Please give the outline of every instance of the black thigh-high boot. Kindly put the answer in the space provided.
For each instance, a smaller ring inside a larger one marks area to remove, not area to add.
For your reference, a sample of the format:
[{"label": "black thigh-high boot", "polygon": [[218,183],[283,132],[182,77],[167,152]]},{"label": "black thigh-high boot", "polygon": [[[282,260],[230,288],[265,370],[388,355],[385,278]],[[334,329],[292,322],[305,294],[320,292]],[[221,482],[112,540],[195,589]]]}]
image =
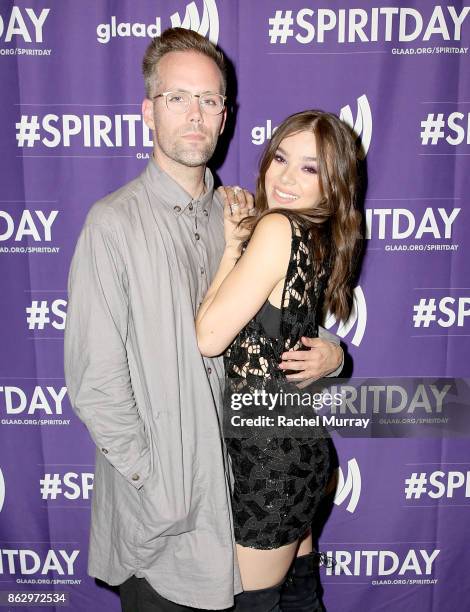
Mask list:
[{"label": "black thigh-high boot", "polygon": [[282,612],[288,612],[292,611],[303,612],[325,612],[325,608],[321,602],[317,592],[319,585],[319,566],[323,561],[322,553],[313,552],[296,558],[287,576],[282,592],[280,606]]},{"label": "black thigh-high boot", "polygon": [[280,612],[280,603],[281,593],[284,583],[284,581],[279,584],[272,587],[261,589],[245,591],[235,596],[235,605],[233,609],[234,612]]}]

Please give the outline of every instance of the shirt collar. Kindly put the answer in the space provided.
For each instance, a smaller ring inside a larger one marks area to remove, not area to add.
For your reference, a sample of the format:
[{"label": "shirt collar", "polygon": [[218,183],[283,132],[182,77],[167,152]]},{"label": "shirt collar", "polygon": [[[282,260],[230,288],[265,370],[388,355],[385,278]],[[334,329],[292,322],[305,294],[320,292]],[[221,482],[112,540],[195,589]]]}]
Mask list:
[{"label": "shirt collar", "polygon": [[152,156],[143,174],[146,181],[157,198],[167,207],[172,209],[175,215],[178,216],[184,213],[190,215],[196,215],[196,210],[208,217],[210,213],[212,205],[214,193],[214,179],[211,171],[206,167],[204,180],[206,191],[199,199],[192,198],[190,194],[175,180],[160,167]]}]

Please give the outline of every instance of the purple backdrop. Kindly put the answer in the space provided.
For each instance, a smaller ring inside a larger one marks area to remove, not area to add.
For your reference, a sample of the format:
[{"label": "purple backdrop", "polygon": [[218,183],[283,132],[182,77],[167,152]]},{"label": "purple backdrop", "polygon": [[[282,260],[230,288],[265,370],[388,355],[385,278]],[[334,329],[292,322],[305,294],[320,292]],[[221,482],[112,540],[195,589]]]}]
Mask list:
[{"label": "purple backdrop", "polygon": [[[274,127],[288,114],[307,108],[320,108],[340,114],[361,135],[368,181],[365,206],[368,229],[367,252],[356,292],[356,312],[345,327],[328,318],[326,325],[344,339],[357,377],[468,377],[468,347],[470,306],[468,212],[470,136],[470,72],[469,68],[470,8],[457,1],[445,6],[414,0],[405,7],[384,2],[281,0],[198,0],[62,2],[19,1],[0,4],[1,131],[0,216],[2,350],[0,358],[0,591],[68,591],[72,611],[119,610],[117,596],[85,575],[94,450],[85,428],[73,415],[66,394],[62,363],[68,265],[81,227],[90,204],[141,172],[152,147],[139,113],[143,92],[140,64],[148,39],[173,24],[193,28],[221,45],[236,69],[236,122],[227,153],[222,145],[216,170],[221,181],[253,188],[259,156]],[[335,570],[321,569],[326,605],[329,611],[383,610],[470,610],[468,579],[468,511],[470,504],[470,455],[467,439],[349,439],[336,436],[341,474],[334,507],[319,546],[337,559]],[[413,490],[405,480],[421,483]]]}]

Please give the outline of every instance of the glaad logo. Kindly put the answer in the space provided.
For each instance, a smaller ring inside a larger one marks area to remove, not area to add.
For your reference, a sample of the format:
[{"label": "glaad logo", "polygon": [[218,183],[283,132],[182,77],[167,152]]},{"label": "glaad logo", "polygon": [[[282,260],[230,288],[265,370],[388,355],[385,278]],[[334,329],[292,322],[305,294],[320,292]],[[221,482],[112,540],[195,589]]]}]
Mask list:
[{"label": "glaad logo", "polygon": [[[361,145],[359,155],[361,159],[365,158],[370,146],[372,135],[372,116],[370,107],[367,96],[364,94],[357,99],[357,115],[355,121],[350,105],[342,107],[340,113],[340,119],[352,128],[357,138],[361,140]],[[251,131],[251,142],[255,145],[262,145],[272,137],[278,126],[273,124],[272,119],[267,119],[265,125],[254,126]]]},{"label": "glaad logo", "polygon": [[[341,322],[336,333],[342,338],[346,337],[354,326],[356,324],[356,329],[351,342],[356,346],[359,346],[364,335],[367,321],[367,308],[364,294],[361,287],[357,286],[354,290],[353,303],[350,315],[346,322]],[[327,313],[327,317],[324,325],[326,329],[330,329],[336,322],[336,318],[331,313]]]},{"label": "glaad logo", "polygon": [[338,482],[334,503],[339,506],[350,496],[346,509],[348,512],[353,513],[357,506],[361,491],[361,474],[357,461],[354,457],[353,459],[348,460],[348,469],[346,481],[341,467],[338,468]]},{"label": "glaad logo", "polygon": [[2,471],[0,468],[0,512],[2,509],[4,504],[5,498],[5,483]]},{"label": "glaad logo", "polygon": [[[198,9],[194,1],[187,5],[183,21],[176,11],[170,18],[172,27],[180,27],[193,30],[204,36],[208,35],[211,42],[217,45],[219,34],[219,20],[217,8],[214,0],[204,0],[204,6],[202,18],[200,20]],[[112,38],[121,37],[151,37],[160,36],[162,29],[162,21],[161,17],[156,17],[153,23],[147,24],[140,22],[118,22],[118,18],[113,15],[109,23],[100,23],[96,28],[97,41],[103,44],[109,43]]]},{"label": "glaad logo", "polygon": [[204,0],[204,6],[202,20],[200,19],[197,7],[194,1],[187,5],[185,15],[182,21],[180,16],[176,11],[170,18],[172,27],[180,27],[192,30],[197,32],[203,36],[207,36],[212,43],[217,44],[219,35],[219,21],[218,12],[215,0]]},{"label": "glaad logo", "polygon": [[361,141],[361,146],[359,154],[359,159],[364,159],[368,152],[370,146],[372,135],[372,117],[370,105],[366,95],[364,94],[357,99],[357,115],[354,122],[352,111],[349,105],[342,107],[340,114],[340,119],[347,123]]},{"label": "glaad logo", "polygon": [[122,37],[152,37],[160,36],[161,32],[161,21],[160,16],[156,18],[154,23],[148,25],[144,23],[134,22],[136,23],[122,22],[118,22],[116,16],[112,16],[110,23],[102,23],[97,26],[97,41],[103,44],[106,44],[110,42],[111,38]]}]

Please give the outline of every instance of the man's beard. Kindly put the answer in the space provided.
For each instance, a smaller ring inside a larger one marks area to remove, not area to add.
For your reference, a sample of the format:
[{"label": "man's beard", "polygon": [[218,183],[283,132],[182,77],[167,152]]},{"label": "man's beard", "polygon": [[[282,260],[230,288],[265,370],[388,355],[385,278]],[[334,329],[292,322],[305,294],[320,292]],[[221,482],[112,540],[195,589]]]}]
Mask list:
[{"label": "man's beard", "polygon": [[196,148],[191,146],[191,143],[186,143],[177,137],[169,143],[166,139],[158,140],[158,144],[165,155],[174,161],[188,167],[196,167],[205,165],[213,155],[217,143],[217,139],[206,141]]}]

